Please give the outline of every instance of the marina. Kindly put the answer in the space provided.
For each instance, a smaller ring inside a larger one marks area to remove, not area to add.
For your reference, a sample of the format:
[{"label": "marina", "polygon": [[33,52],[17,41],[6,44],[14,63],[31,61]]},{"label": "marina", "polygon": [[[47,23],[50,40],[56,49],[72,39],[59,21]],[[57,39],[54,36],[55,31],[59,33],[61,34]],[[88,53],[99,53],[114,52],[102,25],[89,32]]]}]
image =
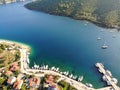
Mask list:
[{"label": "marina", "polygon": [[[68,70],[67,72],[60,72],[58,66],[57,68],[53,66],[54,67],[49,68],[49,66],[48,65],[44,65],[40,67],[35,62],[34,65],[32,68],[33,69],[30,69],[28,63],[27,65],[27,61],[26,57],[29,57],[25,55],[29,55],[25,53],[27,53],[27,50],[24,50],[20,49],[22,55],[21,60],[21,72],[28,74],[32,74],[30,75],[34,74],[35,76],[39,76],[41,77],[47,74],[51,74],[60,76],[61,77],[58,81],[57,84],[60,80],[64,80],[69,83],[71,83],[69,84],[73,86],[78,90],[80,89],[85,90],[120,90],[120,87],[117,86],[117,81],[118,83],[117,79],[112,77],[112,73],[108,70],[106,70],[104,69],[104,65],[101,63],[97,63],[95,64],[99,71],[99,72],[103,74],[105,79],[104,80],[108,83],[109,81],[108,87],[103,88],[99,89],[94,89],[92,84],[90,83],[83,84],[81,81],[83,80],[83,76],[79,77],[77,81],[77,76],[72,75],[74,74],[67,75],[69,74]],[[38,71],[38,75],[37,73]],[[40,75],[39,73],[40,71]]]},{"label": "marina", "polygon": [[[112,76],[111,75],[110,71],[107,71],[104,69],[104,65],[102,63],[96,63],[96,66],[101,74],[103,74],[104,77],[103,79],[107,82],[108,85],[112,86],[113,90],[120,90],[120,87],[117,86],[117,83],[115,78],[115,83]],[[105,78],[105,79],[104,78]]]},{"label": "marina", "polygon": [[[20,52],[21,54],[20,60],[21,64],[20,63],[21,67],[21,69],[20,67],[22,73],[30,75],[34,75],[38,77],[43,77],[48,74],[50,74],[55,75],[60,77],[60,78],[57,82],[57,83],[62,80],[63,80],[70,84],[70,85],[74,87],[78,90],[80,89],[81,90],[120,90],[120,87],[117,85],[118,81],[117,79],[113,77],[111,72],[109,70],[105,70],[104,67],[105,66],[101,63],[96,63],[95,65],[98,69],[98,70],[102,75],[103,73],[103,80],[107,82],[108,87],[103,88],[99,89],[95,89],[93,85],[90,83],[83,84],[82,82],[83,78],[83,76],[79,76],[79,77],[75,75],[71,74],[69,74],[69,71],[63,71],[65,72],[60,71],[60,68],[59,67],[55,67],[55,66],[50,67],[47,65],[41,65],[41,66],[36,64],[35,62],[34,65],[31,69],[29,66],[29,55],[28,51],[29,53],[29,48],[27,46],[23,45],[21,46],[23,47],[17,48]],[[0,44],[1,43],[9,44],[10,46],[14,44],[15,45],[13,42],[8,41],[4,40],[0,40]]]}]

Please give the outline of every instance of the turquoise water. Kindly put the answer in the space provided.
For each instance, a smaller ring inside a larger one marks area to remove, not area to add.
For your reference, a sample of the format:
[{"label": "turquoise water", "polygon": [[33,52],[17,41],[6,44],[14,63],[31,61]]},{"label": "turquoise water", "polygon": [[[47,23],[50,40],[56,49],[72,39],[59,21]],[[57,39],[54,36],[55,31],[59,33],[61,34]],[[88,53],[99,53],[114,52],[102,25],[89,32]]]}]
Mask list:
[{"label": "turquoise water", "polygon": [[[114,77],[115,76],[120,82],[120,69],[119,71],[120,65],[120,33],[116,31],[117,32],[109,32],[109,29],[105,29],[98,27],[91,23],[90,24],[89,22],[87,26],[83,25],[87,22],[83,21],[74,20],[69,18],[57,16],[46,14],[41,12],[31,11],[23,7],[23,6],[26,2],[24,3],[17,3],[5,5],[1,5],[0,8],[0,37],[1,39],[5,39],[12,40],[28,44],[32,47],[32,53],[30,57],[30,66],[33,66],[34,62],[41,65],[42,64],[46,64],[57,66],[61,68],[61,70],[68,70],[73,73],[79,75],[83,75],[84,77],[84,81],[82,82],[89,82],[93,84],[95,88],[101,87],[105,85],[106,84],[101,81],[101,76],[98,72],[94,65],[95,65],[96,62],[100,62],[104,63],[106,68],[112,71]],[[101,47],[102,46],[105,41],[109,46],[108,49],[103,50]],[[97,40],[98,35],[99,36],[103,39]],[[116,35],[116,38],[113,38],[112,35]],[[100,31],[103,30],[102,32]]]}]

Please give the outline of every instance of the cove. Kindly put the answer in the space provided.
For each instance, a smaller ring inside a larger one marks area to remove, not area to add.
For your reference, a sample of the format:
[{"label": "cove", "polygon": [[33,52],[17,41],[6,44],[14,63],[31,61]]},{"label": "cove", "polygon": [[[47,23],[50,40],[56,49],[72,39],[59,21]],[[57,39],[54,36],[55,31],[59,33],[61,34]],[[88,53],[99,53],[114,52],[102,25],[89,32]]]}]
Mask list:
[{"label": "cove", "polygon": [[[70,19],[70,18],[51,15],[45,13],[33,11],[27,10],[29,9],[24,8],[24,4],[28,3],[26,2],[19,2],[21,3],[16,3],[5,5],[0,5],[0,39],[4,39],[11,40],[28,44],[32,47],[30,58],[30,67],[34,66],[34,62],[40,65],[47,64],[50,66],[55,66],[60,67],[61,70],[65,71],[69,71],[77,75],[83,75],[84,77],[83,83],[89,82],[93,84],[93,86],[97,88],[105,85],[102,80],[101,78],[102,78],[100,74],[95,67],[95,63],[100,62],[104,64],[106,68],[110,70],[112,72],[113,76],[117,78],[119,82],[120,80],[120,70],[119,72],[120,64],[120,40],[120,33],[114,30],[113,31],[115,32],[109,32],[112,30],[98,27],[95,25],[91,23],[87,23],[87,25],[86,26],[86,21],[81,21]],[[106,49],[101,49],[101,46],[106,42],[109,47]],[[97,40],[97,39],[100,35],[101,39],[102,40]],[[117,36],[115,37],[117,38],[113,38],[113,35]]]}]

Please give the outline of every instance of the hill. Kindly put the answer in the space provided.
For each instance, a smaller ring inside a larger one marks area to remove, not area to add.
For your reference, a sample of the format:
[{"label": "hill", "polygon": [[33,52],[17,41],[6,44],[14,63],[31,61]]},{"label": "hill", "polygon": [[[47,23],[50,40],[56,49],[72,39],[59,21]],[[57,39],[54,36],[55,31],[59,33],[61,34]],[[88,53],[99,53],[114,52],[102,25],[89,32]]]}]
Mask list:
[{"label": "hill", "polygon": [[32,2],[25,5],[26,8],[33,10],[42,11],[50,14],[54,14],[57,15],[70,17],[74,19],[81,20],[87,20],[92,22],[98,25],[109,28],[115,28],[120,29],[120,0],[38,0],[33,2]]}]

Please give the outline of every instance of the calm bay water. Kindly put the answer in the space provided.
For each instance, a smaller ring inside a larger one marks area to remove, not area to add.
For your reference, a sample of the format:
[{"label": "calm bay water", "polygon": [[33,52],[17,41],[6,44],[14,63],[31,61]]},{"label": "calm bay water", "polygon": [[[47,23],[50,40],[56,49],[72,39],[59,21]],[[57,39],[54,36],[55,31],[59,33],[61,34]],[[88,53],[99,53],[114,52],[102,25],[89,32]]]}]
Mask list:
[{"label": "calm bay water", "polygon": [[[41,65],[42,64],[49,64],[50,66],[54,65],[60,67],[61,70],[69,70],[69,71],[78,75],[83,75],[85,79],[84,80],[83,82],[89,82],[93,84],[95,88],[101,87],[105,85],[106,84],[101,81],[101,75],[100,75],[95,67],[95,62],[100,62],[104,63],[106,68],[113,72],[113,76],[115,76],[120,82],[120,69],[119,71],[120,65],[120,33],[118,32],[113,32],[111,33],[109,29],[105,29],[98,27],[93,24],[89,23],[86,27],[85,22],[86,21],[82,21],[74,20],[69,18],[57,16],[46,14],[41,12],[31,11],[23,7],[25,3],[13,3],[15,4],[1,5],[0,8],[0,39],[4,39],[13,40],[15,41],[22,42],[31,46],[32,48],[32,53],[30,57],[30,66],[33,66],[34,62]],[[105,42],[109,45],[108,49],[103,50],[101,47]],[[97,40],[98,35],[102,38],[101,40]],[[116,35],[116,38],[113,38],[112,35]],[[102,32],[100,31],[103,30]]]}]

